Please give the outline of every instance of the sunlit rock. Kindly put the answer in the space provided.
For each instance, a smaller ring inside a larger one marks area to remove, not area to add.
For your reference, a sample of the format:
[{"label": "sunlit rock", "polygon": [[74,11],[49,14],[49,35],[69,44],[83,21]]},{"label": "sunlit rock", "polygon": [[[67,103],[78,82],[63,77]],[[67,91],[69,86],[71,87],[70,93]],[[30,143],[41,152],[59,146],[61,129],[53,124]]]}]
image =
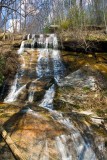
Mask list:
[{"label": "sunlit rock", "polygon": [[107,105],[106,96],[102,96],[103,92],[103,90],[107,89],[107,84],[105,79],[103,75],[98,71],[94,69],[93,70],[90,66],[86,66],[70,74],[66,77],[58,84],[60,86],[57,88],[57,92],[55,100],[54,99],[56,109],[62,109],[62,111],[65,107],[65,111],[67,108],[68,112],[70,108],[73,109],[78,109],[82,108],[87,109],[93,108],[94,109],[98,107],[102,107],[103,108]]}]

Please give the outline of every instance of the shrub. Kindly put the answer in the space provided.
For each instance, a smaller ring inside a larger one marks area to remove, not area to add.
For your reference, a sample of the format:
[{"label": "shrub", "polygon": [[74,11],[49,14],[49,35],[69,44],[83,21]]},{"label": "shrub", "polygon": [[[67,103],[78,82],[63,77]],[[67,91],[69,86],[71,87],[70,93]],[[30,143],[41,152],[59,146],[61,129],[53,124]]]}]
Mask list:
[{"label": "shrub", "polygon": [[50,29],[49,26],[47,26],[43,29],[43,33],[47,34],[50,33]]},{"label": "shrub", "polygon": [[66,19],[67,20],[63,20],[60,25],[60,29],[66,30],[69,29],[69,28],[71,24],[70,25],[70,20]]}]

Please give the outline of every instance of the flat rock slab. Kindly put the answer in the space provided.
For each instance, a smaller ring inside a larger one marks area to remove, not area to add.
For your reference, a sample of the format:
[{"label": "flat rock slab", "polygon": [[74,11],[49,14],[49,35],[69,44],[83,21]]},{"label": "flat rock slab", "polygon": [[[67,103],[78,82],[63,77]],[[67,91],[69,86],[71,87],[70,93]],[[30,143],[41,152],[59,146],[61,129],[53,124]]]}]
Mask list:
[{"label": "flat rock slab", "polygon": [[[54,103],[55,109],[59,109],[67,111],[72,111],[72,109],[86,109],[84,110],[91,109],[103,109],[106,111],[107,101],[107,97],[105,93],[107,89],[107,82],[102,73],[97,70],[92,68],[91,66],[85,66],[81,68],[65,77],[58,85],[56,93],[56,98],[55,96]],[[104,113],[106,114],[106,112]]]},{"label": "flat rock slab", "polygon": [[[0,106],[1,113],[4,112],[4,117],[7,116],[4,120],[1,115],[0,120],[2,117],[2,121],[1,123],[16,146],[19,151],[25,155],[26,155],[27,159],[36,160],[36,159],[41,160],[47,159],[52,160],[63,160],[64,156],[66,160],[68,156],[73,158],[73,160],[77,160],[80,156],[82,152],[82,149],[85,148],[85,151],[83,155],[83,160],[87,160],[85,159],[88,158],[90,160],[91,156],[95,156],[95,160],[99,160],[98,159],[99,156],[103,158],[104,159],[106,152],[105,147],[104,149],[100,151],[98,147],[101,144],[105,145],[106,137],[106,133],[103,129],[103,127],[102,126],[101,132],[96,131],[98,126],[96,125],[90,130],[89,128],[91,127],[93,123],[92,122],[88,117],[78,113],[63,113],[55,111],[47,110],[41,107],[28,105],[22,108],[20,106],[20,110],[17,106],[2,104]],[[1,150],[6,147],[3,146],[5,145],[3,141],[2,140],[0,144]],[[10,157],[10,155],[7,148],[5,152],[9,154],[7,157]],[[85,137],[88,137],[88,143],[85,139]],[[89,156],[87,157],[87,156],[90,151],[90,158]],[[94,138],[93,135],[97,135]],[[104,133],[101,135],[99,133]],[[28,108],[31,107],[32,109]],[[80,150],[79,152],[77,151]],[[5,153],[4,156],[5,158]]]}]

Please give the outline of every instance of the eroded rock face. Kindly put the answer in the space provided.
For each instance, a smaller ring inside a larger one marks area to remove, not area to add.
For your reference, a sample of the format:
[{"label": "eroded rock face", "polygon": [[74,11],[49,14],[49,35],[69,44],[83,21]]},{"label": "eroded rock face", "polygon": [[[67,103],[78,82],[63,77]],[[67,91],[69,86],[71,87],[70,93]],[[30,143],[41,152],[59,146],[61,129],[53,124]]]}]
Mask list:
[{"label": "eroded rock face", "polygon": [[89,65],[86,65],[82,67],[76,71],[70,74],[64,78],[60,84],[59,82],[59,86],[65,86],[80,87],[80,88],[87,87],[91,89],[92,90],[96,90],[100,87],[102,89],[107,88],[107,81],[106,83],[103,75],[102,75],[100,71],[96,70]]},{"label": "eroded rock face", "polygon": [[[90,66],[85,66],[70,74],[61,81],[58,84],[54,101],[54,105],[55,109],[59,109],[64,112],[60,112],[53,110],[49,108],[45,109],[37,106],[37,102],[41,107],[40,103],[47,90],[51,87],[53,83],[56,84],[52,78],[46,79],[46,77],[41,78],[37,78],[36,74],[34,74],[37,61],[37,51],[32,51],[26,50],[20,59],[22,63],[21,69],[21,73],[19,73],[17,82],[19,88],[22,87],[22,89],[15,102],[13,103],[19,102],[18,106],[3,104],[0,105],[0,123],[8,133],[20,152],[27,156],[26,160],[37,160],[35,159],[42,160],[68,160],[66,159],[73,160],[81,159],[84,160],[92,160],[92,156],[94,160],[105,160],[107,153],[106,145],[107,141],[106,135],[107,131],[106,126],[106,121],[101,119],[99,124],[93,123],[96,121],[95,117],[92,122],[92,118],[81,113],[74,112],[74,109],[84,108],[87,109],[95,107],[105,107],[107,102],[106,97],[102,95],[102,90],[106,89],[106,85],[105,80],[101,73],[94,69]],[[0,150],[2,150],[5,143],[4,141],[2,146],[0,143]],[[6,158],[10,160],[11,154],[10,156],[9,152]],[[28,103],[26,106],[24,102]],[[51,91],[49,94],[53,94]],[[55,96],[51,96],[52,99]],[[2,158],[5,158],[5,154]],[[101,128],[98,130],[99,126]],[[16,87],[17,90],[17,84]]]},{"label": "eroded rock face", "polygon": [[[22,90],[21,90],[19,89],[16,93],[17,93],[16,95],[16,99],[14,100],[18,101],[23,102],[23,103],[27,101],[32,102],[32,103],[35,102],[42,100],[45,93],[53,83],[54,80],[52,79],[36,79],[36,80],[29,82],[24,86],[26,87],[22,87]],[[19,90],[21,91],[19,93]]]},{"label": "eroded rock face", "polygon": [[62,105],[63,110],[66,105],[68,109],[73,108],[79,109],[81,107],[82,109],[82,107],[86,109],[101,107],[105,107],[107,104],[107,97],[103,95],[103,91],[107,89],[107,84],[105,79],[103,75],[98,71],[94,69],[90,66],[85,66],[70,74],[61,81],[57,90],[55,102],[56,110],[59,105],[59,109]]},{"label": "eroded rock face", "polygon": [[45,156],[48,158],[54,157],[54,159],[57,159],[59,157],[58,152],[56,147],[56,143],[55,138],[66,133],[65,128],[58,123],[59,122],[54,122],[49,113],[40,107],[39,110],[37,106],[35,106],[35,112],[30,109],[25,108],[18,113],[14,114],[5,124],[4,126],[6,129],[11,135],[12,140],[16,143],[17,148],[22,152],[26,154],[27,160],[32,157],[32,160],[38,159],[39,157],[42,158]]},{"label": "eroded rock face", "polygon": [[18,102],[19,101],[22,101],[23,102],[27,100],[28,96],[28,91],[25,87],[19,94],[17,97]]},{"label": "eroded rock face", "polygon": [[[81,114],[75,112],[73,113],[63,113],[55,111],[49,111],[40,107],[36,106],[37,105],[33,106],[30,104],[24,107],[19,111],[19,107],[11,105],[4,104],[0,104],[0,124],[2,123],[5,130],[6,130],[20,152],[24,155],[26,155],[26,159],[28,160],[31,158],[32,160],[39,159],[44,159],[44,156],[46,159],[53,160],[63,160],[64,156],[66,160],[68,158],[75,160],[76,160],[81,157],[84,160],[89,159],[90,160],[92,156],[96,160],[105,160],[106,155],[107,153],[105,145],[107,138],[106,140],[105,134],[106,136],[106,130],[105,132],[102,126],[99,133],[97,130],[98,125],[94,125],[90,118]],[[5,148],[4,155],[1,156],[8,159],[8,158],[12,157],[7,148]],[[2,141],[2,145],[0,142],[0,149],[2,150],[3,148],[3,144],[5,144],[6,143]],[[5,113],[5,119],[3,118],[1,110]],[[100,148],[101,145],[103,145],[103,148]],[[2,152],[0,152],[0,157],[1,155]],[[13,109],[13,112],[10,110]]]},{"label": "eroded rock face", "polygon": [[49,88],[52,84],[53,83],[53,79],[46,79],[48,80],[44,79],[38,79],[40,80],[36,80],[32,82],[31,83],[28,89],[29,95],[29,97],[31,93],[33,95],[31,95],[33,99],[32,98],[31,102],[36,102],[40,100],[42,100],[43,97],[47,89],[49,89]]}]

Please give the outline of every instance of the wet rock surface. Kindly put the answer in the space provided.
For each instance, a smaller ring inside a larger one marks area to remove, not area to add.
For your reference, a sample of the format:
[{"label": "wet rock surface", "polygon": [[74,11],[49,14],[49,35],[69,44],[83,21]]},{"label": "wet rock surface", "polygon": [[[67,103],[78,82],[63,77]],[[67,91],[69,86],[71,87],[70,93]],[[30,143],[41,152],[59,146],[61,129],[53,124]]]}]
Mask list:
[{"label": "wet rock surface", "polygon": [[[103,127],[100,127],[100,130],[98,130],[98,125],[95,125],[89,117],[83,114],[75,113],[77,112],[69,113],[64,113],[53,111],[49,111],[40,107],[33,105],[33,106],[29,104],[19,110],[19,106],[15,106],[7,104],[1,104],[0,107],[0,112],[1,114],[1,109],[4,114],[4,118],[3,115],[0,120],[0,125],[3,125],[4,129],[8,132],[8,134],[11,138],[21,153],[25,154],[28,160],[29,159],[43,159],[44,157],[50,159],[50,160],[55,159],[61,159],[65,156],[66,159],[72,155],[72,159],[76,160],[81,157],[85,160],[91,157],[92,156],[95,160],[99,159],[103,160],[106,159],[107,152],[106,147],[106,140],[107,142],[106,132]],[[8,147],[5,146],[5,143],[2,138],[1,141],[0,146],[1,150],[2,158],[7,158],[7,159],[11,158],[12,160],[14,159],[9,151]],[[89,154],[87,157],[87,153],[90,153],[90,157]],[[3,152],[4,147],[6,148]],[[80,157],[80,152],[82,153]]]},{"label": "wet rock surface", "polygon": [[[45,49],[45,50],[41,52],[37,50],[29,49],[25,49],[20,56],[19,60],[21,65],[17,74],[14,81],[9,82],[11,86],[9,95],[4,99],[9,104],[3,103],[0,104],[0,125],[5,129],[15,145],[22,155],[26,155],[26,159],[37,160],[72,160],[106,160],[107,154],[107,115],[106,110],[107,102],[106,89],[107,91],[106,74],[106,69],[105,56],[101,59],[102,55],[97,55],[97,58],[94,58],[91,54],[85,56],[85,59],[81,53],[79,56],[75,53],[73,56],[62,53],[63,60],[66,67],[63,67],[61,58],[59,52],[55,50],[53,52]],[[1,137],[0,142],[0,158],[5,159],[10,159],[14,160],[14,158],[6,145],[6,143]],[[45,64],[44,69],[41,59],[44,61],[51,60],[53,68],[53,72],[54,76],[49,76],[46,74],[50,72],[50,62]],[[41,74],[37,74],[37,71],[41,71]],[[65,75],[65,68],[67,69]],[[67,75],[64,79],[64,77],[67,73]],[[37,65],[39,62],[39,66]]]}]

